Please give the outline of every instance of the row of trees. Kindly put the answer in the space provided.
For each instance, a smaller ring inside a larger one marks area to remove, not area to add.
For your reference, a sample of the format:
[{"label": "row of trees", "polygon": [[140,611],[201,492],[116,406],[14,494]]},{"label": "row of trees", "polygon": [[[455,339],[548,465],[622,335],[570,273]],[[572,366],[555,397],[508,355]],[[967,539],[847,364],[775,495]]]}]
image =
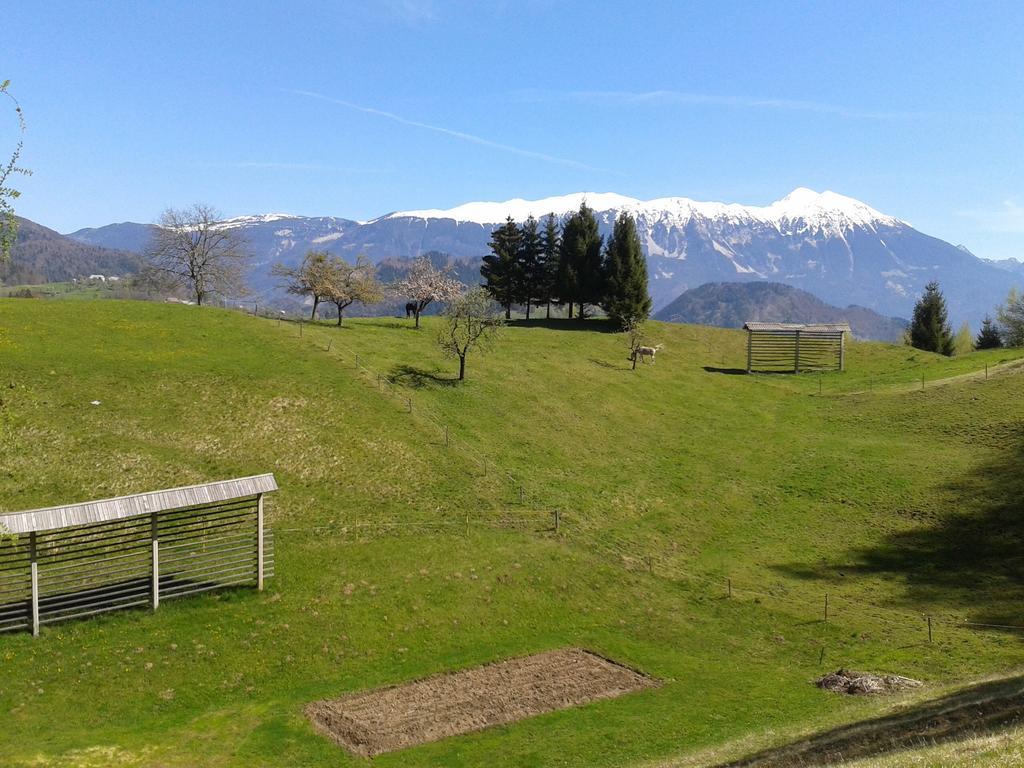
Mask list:
[{"label": "row of trees", "polygon": [[506,319],[510,318],[512,305],[523,305],[528,320],[533,306],[545,305],[548,318],[553,303],[567,305],[570,319],[577,308],[579,318],[586,318],[590,307],[601,306],[610,318],[623,328],[646,319],[650,312],[651,302],[647,288],[647,270],[634,219],[626,212],[619,214],[607,244],[603,242],[593,210],[584,203],[561,226],[553,213],[545,217],[541,226],[532,216],[519,225],[510,217],[492,233],[489,254],[484,257],[481,272],[487,293],[504,308]]},{"label": "row of trees", "polygon": [[998,307],[995,321],[990,317],[985,318],[977,338],[973,336],[966,322],[954,336],[949,323],[946,302],[937,282],[931,281],[914,307],[912,320],[907,336],[908,343],[915,348],[947,355],[962,354],[977,349],[987,349],[1003,347],[1024,347],[1024,295],[1015,289],[1011,289],[1005,303]]}]

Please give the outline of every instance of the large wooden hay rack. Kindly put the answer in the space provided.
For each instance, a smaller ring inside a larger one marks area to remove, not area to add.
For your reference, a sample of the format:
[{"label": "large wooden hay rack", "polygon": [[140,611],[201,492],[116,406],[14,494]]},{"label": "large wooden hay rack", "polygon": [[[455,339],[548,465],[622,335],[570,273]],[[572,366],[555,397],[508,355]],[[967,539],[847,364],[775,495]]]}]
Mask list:
[{"label": "large wooden hay rack", "polygon": [[264,580],[274,574],[273,536],[264,523],[264,495],[278,489],[272,474],[265,475],[17,513],[0,515],[0,633],[27,629],[37,636],[42,625],[135,607],[158,608],[161,601],[227,587],[251,584],[263,590]]},{"label": "large wooden hay rack", "polygon": [[846,323],[826,324],[795,324],[760,322],[748,322],[743,326],[747,333],[747,372],[804,372],[808,371],[845,370],[846,337],[851,331]]}]

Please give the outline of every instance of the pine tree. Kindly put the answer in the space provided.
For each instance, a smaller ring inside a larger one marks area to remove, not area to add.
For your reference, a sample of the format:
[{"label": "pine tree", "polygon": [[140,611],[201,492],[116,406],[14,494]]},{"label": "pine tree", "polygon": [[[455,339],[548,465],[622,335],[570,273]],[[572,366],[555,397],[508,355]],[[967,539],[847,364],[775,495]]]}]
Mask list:
[{"label": "pine tree", "polygon": [[918,349],[940,353],[947,356],[952,355],[954,350],[954,340],[949,324],[945,300],[937,282],[933,281],[925,287],[925,292],[915,305],[910,330],[910,341],[912,346]]},{"label": "pine tree", "polygon": [[586,304],[599,304],[604,294],[604,279],[601,252],[602,239],[598,231],[598,225],[593,212],[584,201],[578,211],[568,218],[563,228],[559,257],[557,292],[561,300],[569,303],[569,317],[573,317],[573,303],[579,303],[580,318],[585,317]]},{"label": "pine tree", "polygon": [[986,317],[983,321],[981,329],[975,342],[975,348],[979,350],[988,349],[999,348],[1003,346],[1002,338],[996,325],[991,317]]},{"label": "pine tree", "polygon": [[546,317],[550,320],[551,303],[558,298],[557,287],[559,260],[558,256],[561,239],[557,219],[553,212],[544,218],[544,229],[541,235],[541,259],[540,272],[541,278],[538,301],[546,303]]},{"label": "pine tree", "polygon": [[633,217],[624,211],[617,218],[606,249],[604,270],[606,278],[606,285],[603,306],[610,319],[621,328],[627,328],[648,319],[652,304],[648,289],[646,262]]},{"label": "pine tree", "polygon": [[536,220],[531,214],[520,228],[520,240],[518,250],[517,264],[518,282],[517,298],[519,302],[525,303],[526,311],[526,319],[530,319],[531,304],[534,299],[541,300],[542,288],[544,280],[543,259],[543,244]]},{"label": "pine tree", "polygon": [[504,307],[506,319],[511,318],[511,305],[519,299],[520,288],[521,284],[518,269],[519,244],[521,239],[521,234],[518,226],[509,215],[505,224],[493,231],[489,246],[492,252],[482,258],[481,275],[485,281],[484,286],[491,297]]}]

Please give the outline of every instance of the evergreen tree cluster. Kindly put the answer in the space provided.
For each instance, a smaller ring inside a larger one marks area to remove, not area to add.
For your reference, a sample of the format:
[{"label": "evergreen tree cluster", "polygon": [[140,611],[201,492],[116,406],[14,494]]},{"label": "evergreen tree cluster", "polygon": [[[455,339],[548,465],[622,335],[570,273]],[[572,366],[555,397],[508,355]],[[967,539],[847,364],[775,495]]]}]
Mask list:
[{"label": "evergreen tree cluster", "polygon": [[588,317],[590,307],[600,306],[619,327],[646,320],[652,307],[648,292],[646,263],[633,218],[627,213],[620,213],[607,244],[600,234],[594,211],[583,202],[579,210],[569,215],[561,225],[553,212],[538,223],[532,216],[520,225],[510,217],[492,233],[489,255],[484,256],[481,273],[487,293],[504,308],[506,318],[510,318],[513,305],[523,305],[528,320],[533,307],[545,306],[549,318],[552,303],[567,305],[569,319],[577,312],[580,318]]}]

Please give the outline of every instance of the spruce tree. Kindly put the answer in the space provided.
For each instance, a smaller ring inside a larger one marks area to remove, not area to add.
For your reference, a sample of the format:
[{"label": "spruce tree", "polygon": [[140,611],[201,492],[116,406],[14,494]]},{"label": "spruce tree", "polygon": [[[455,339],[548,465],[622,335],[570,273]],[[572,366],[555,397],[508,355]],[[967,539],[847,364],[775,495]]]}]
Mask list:
[{"label": "spruce tree", "polygon": [[925,292],[915,305],[910,330],[910,341],[912,346],[918,349],[940,353],[950,357],[954,351],[954,339],[948,321],[948,315],[945,300],[937,282],[932,281],[925,288]]},{"label": "spruce tree", "polygon": [[991,317],[986,317],[983,321],[981,329],[975,342],[975,348],[979,350],[988,349],[999,348],[1003,346],[1002,338],[996,325]]},{"label": "spruce tree", "polygon": [[546,317],[550,320],[551,303],[558,298],[557,287],[559,263],[559,249],[561,239],[557,219],[554,213],[549,213],[544,220],[544,227],[541,237],[541,259],[540,272],[541,280],[538,301],[546,303]]},{"label": "spruce tree", "polygon": [[579,304],[579,312],[581,319],[586,315],[586,304],[597,304],[601,302],[604,292],[604,278],[601,254],[602,239],[598,231],[598,225],[593,212],[584,201],[578,211],[570,215],[563,228],[561,244],[559,251],[558,296],[569,304],[569,318],[573,316],[573,303]]},{"label": "spruce tree", "polygon": [[611,320],[624,329],[643,322],[648,318],[652,304],[648,289],[646,262],[633,217],[624,211],[617,218],[606,249],[604,272],[606,279],[603,307]]},{"label": "spruce tree", "polygon": [[519,282],[517,300],[526,306],[526,319],[530,319],[531,305],[534,300],[541,300],[542,288],[544,281],[543,248],[542,238],[538,228],[538,222],[531,214],[520,228],[520,240],[518,248],[517,267]]},{"label": "spruce tree", "polygon": [[506,320],[510,318],[512,304],[518,300],[521,289],[521,283],[518,267],[519,246],[521,235],[519,227],[509,215],[505,224],[493,231],[489,246],[492,252],[482,258],[481,275],[485,281],[484,286],[490,296],[504,307]]}]

